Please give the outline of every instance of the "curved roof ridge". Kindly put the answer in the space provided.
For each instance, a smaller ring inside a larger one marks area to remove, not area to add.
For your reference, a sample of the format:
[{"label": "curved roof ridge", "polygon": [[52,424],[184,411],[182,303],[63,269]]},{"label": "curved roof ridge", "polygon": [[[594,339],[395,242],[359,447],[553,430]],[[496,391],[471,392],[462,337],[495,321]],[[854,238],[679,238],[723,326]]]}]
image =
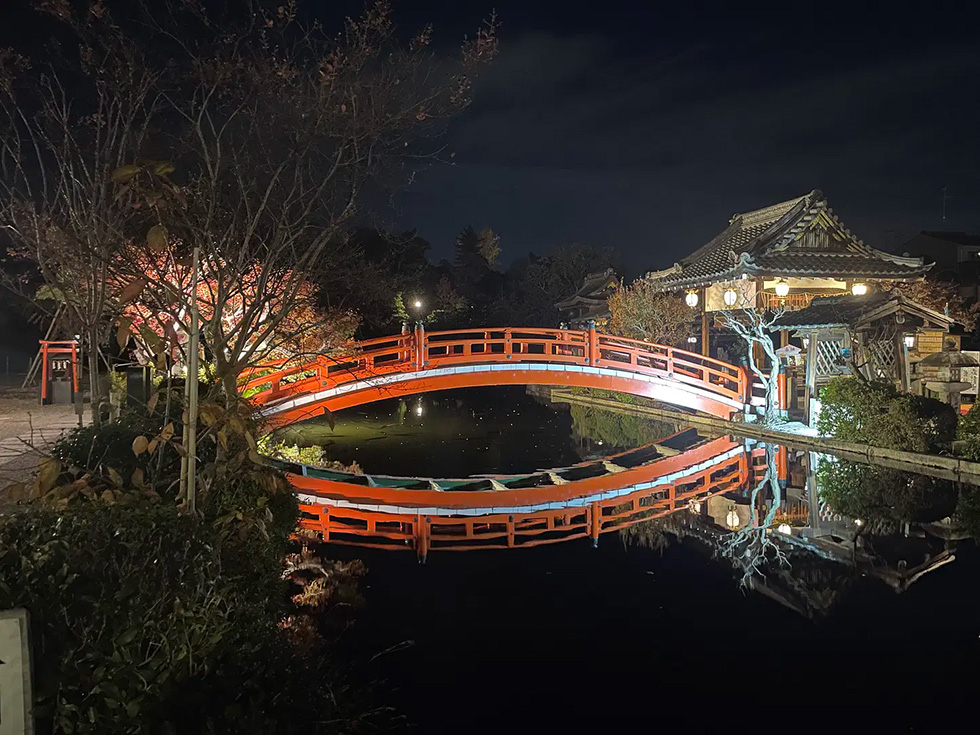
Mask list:
[{"label": "curved roof ridge", "polygon": [[824,198],[819,190],[813,190],[809,193],[782,202],[758,209],[736,214],[731,218],[730,223],[739,217],[743,226],[750,226],[768,220],[778,220],[801,203],[805,203],[809,206],[815,201]]}]

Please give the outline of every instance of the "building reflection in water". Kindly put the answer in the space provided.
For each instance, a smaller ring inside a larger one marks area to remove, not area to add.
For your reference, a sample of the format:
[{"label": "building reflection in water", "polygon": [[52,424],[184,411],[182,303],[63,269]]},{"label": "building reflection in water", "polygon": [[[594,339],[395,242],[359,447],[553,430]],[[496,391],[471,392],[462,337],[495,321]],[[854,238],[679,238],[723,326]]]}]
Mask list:
[{"label": "building reflection in water", "polygon": [[903,592],[923,576],[954,560],[958,536],[948,522],[898,525],[842,517],[821,500],[815,470],[820,456],[809,452],[786,452],[786,468],[780,474],[775,447],[766,447],[765,477],[758,476],[739,489],[694,504],[686,511],[623,531],[629,543],[661,549],[677,541],[691,542],[723,563],[731,563],[741,584],[807,617],[816,617],[828,611],[852,583],[863,578],[878,579],[896,592]]}]

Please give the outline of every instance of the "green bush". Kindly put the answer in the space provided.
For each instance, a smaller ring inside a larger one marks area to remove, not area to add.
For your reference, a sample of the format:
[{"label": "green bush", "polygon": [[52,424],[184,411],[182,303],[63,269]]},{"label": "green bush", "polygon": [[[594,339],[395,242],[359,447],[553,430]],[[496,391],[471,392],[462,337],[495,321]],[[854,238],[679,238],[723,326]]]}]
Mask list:
[{"label": "green bush", "polygon": [[969,412],[960,417],[957,429],[957,438],[964,443],[959,449],[959,454],[964,457],[973,461],[980,461],[980,411],[974,406]]},{"label": "green bush", "polygon": [[835,379],[821,390],[821,409],[817,426],[820,433],[839,440],[918,452],[939,451],[948,448],[955,435],[957,423],[956,411],[950,405],[931,398],[899,393],[892,384],[878,381],[868,382],[853,378],[844,377]]},{"label": "green bush", "polygon": [[176,685],[204,672],[223,650],[234,646],[237,625],[234,586],[223,573],[211,530],[203,522],[177,512],[172,506],[129,506],[83,503],[64,513],[35,508],[5,517],[0,525],[0,608],[23,607],[30,611],[34,654],[37,715],[41,730],[70,733],[148,733],[165,722],[161,704]]},{"label": "green bush", "polygon": [[845,516],[858,519],[890,521],[895,523],[936,521],[951,515],[956,503],[956,493],[952,483],[936,480],[920,475],[824,457],[819,464],[817,478],[821,496],[835,510]]},{"label": "green bush", "polygon": [[[818,431],[839,440],[916,452],[935,452],[948,449],[955,435],[958,417],[951,406],[935,399],[899,393],[889,382],[867,382],[853,378],[836,378],[821,391],[822,408],[818,421]],[[954,509],[956,493],[951,483],[921,476],[842,460],[824,459],[820,464],[817,477],[821,496],[839,513],[854,518],[899,522],[928,522],[947,517]]]}]

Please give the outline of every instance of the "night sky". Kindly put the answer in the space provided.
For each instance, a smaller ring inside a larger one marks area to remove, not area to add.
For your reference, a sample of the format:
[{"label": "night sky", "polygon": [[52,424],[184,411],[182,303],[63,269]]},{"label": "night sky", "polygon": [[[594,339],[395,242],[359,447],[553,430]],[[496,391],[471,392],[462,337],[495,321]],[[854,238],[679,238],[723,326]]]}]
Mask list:
[{"label": "night sky", "polygon": [[[920,229],[980,230],[980,46],[977,42],[977,10],[919,2],[906,10],[901,3],[862,4],[782,3],[752,10],[714,2],[629,2],[573,3],[491,0],[501,22],[501,54],[495,66],[478,84],[476,102],[450,132],[457,165],[429,171],[401,201],[400,220],[433,242],[435,256],[446,255],[455,233],[466,224],[492,227],[500,235],[505,259],[574,240],[617,248],[628,271],[666,267],[720,231],[733,213],[768,205],[820,188],[851,230],[871,244],[894,250]],[[482,11],[479,2],[404,2],[397,6],[405,25],[430,17],[440,36],[463,32]],[[946,222],[941,221],[942,187],[948,194]]]},{"label": "night sky", "polygon": [[[449,256],[454,236],[467,224],[492,227],[500,235],[504,264],[522,254],[576,241],[616,248],[629,275],[668,266],[723,229],[732,214],[822,189],[847,226],[872,245],[894,250],[921,229],[980,230],[980,45],[977,41],[980,13],[968,3],[846,3],[785,2],[747,9],[745,3],[519,0],[395,0],[396,19],[406,35],[431,20],[437,41],[450,49],[495,8],[501,23],[500,58],[477,84],[475,104],[451,126],[448,143],[456,165],[431,167],[396,202],[396,209],[378,213],[383,224],[415,229],[433,244],[433,259]],[[335,29],[344,14],[360,12],[364,0],[307,0],[307,10]],[[0,41],[25,38],[24,0],[0,0]],[[946,222],[941,220],[943,186],[948,194]]]}]

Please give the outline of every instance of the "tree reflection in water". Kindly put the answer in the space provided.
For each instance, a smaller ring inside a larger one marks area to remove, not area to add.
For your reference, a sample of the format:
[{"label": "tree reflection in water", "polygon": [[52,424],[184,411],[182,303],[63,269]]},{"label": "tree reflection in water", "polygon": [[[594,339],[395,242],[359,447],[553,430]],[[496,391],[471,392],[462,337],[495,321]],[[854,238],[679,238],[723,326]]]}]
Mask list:
[{"label": "tree reflection in water", "polygon": [[[780,542],[775,537],[775,522],[777,510],[781,507],[783,500],[776,462],[776,446],[765,444],[765,473],[751,489],[749,502],[750,523],[733,531],[724,544],[721,553],[742,569],[743,573],[741,584],[747,587],[751,578],[757,574],[764,574],[764,569],[770,566],[789,567],[789,560]],[[760,520],[758,510],[767,490],[773,496]]]}]

